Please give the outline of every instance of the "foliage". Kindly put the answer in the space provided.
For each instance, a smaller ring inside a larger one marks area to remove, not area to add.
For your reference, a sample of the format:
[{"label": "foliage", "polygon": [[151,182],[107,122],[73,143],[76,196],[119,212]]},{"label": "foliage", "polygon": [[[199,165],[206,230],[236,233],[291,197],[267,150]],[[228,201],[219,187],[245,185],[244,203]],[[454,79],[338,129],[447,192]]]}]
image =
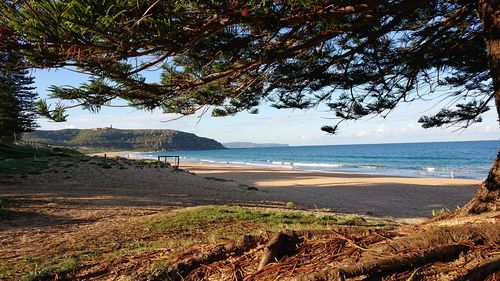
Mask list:
[{"label": "foliage", "polygon": [[43,170],[49,167],[49,160],[55,159],[66,158],[71,158],[84,156],[80,153],[71,149],[58,147],[44,148],[35,148],[28,146],[13,145],[0,142],[0,174],[24,173],[39,174],[41,170]]},{"label": "foliage", "polygon": [[35,121],[34,104],[37,94],[31,90],[35,89],[30,86],[33,82],[33,78],[29,76],[28,70],[20,69],[23,63],[19,56],[11,53],[0,52],[0,140],[12,142],[19,138],[21,133],[32,131],[37,125]]},{"label": "foliage", "polygon": [[433,209],[431,212],[433,218],[434,217],[440,216],[444,214],[451,213],[451,210],[450,210],[446,208],[442,208],[437,210]]},{"label": "foliage", "polygon": [[0,142],[0,160],[12,159],[27,158],[31,158],[34,156],[39,157],[58,156],[63,157],[78,156],[82,156],[82,154],[72,149],[65,148],[61,147],[45,147],[35,148],[30,146],[24,145],[14,145]]},{"label": "foliage", "polygon": [[[481,121],[480,115],[487,110],[494,97],[493,84],[498,85],[498,75],[490,75],[485,43],[497,30],[481,26],[481,20],[491,16],[480,9],[479,1],[450,0],[426,1],[393,0],[389,1],[315,0],[287,1],[121,1],[78,0],[58,1],[44,0],[15,1],[1,0],[0,5],[1,49],[19,50],[29,61],[32,66],[43,67],[69,66],[92,75],[90,81],[77,87],[67,86],[52,88],[53,97],[73,101],[94,112],[118,98],[126,100],[133,106],[146,109],[162,108],[167,113],[191,114],[203,106],[215,106],[213,116],[226,116],[245,110],[254,113],[260,102],[271,102],[275,108],[312,108],[324,103],[339,120],[356,120],[372,114],[385,116],[399,104],[425,98],[449,98],[447,106],[435,116],[422,117],[419,121],[426,127],[461,124],[465,126]],[[39,109],[44,115],[58,121],[65,120],[64,107],[59,105],[52,110],[42,101]],[[159,82],[146,81],[144,71],[162,69]],[[323,126],[324,131],[336,133],[338,126]]]}]

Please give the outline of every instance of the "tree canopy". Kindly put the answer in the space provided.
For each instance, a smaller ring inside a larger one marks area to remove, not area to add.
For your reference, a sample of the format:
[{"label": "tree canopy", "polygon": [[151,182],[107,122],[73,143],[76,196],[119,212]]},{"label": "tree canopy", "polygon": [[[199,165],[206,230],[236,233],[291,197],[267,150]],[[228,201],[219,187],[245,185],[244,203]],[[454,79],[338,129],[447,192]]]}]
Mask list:
[{"label": "tree canopy", "polygon": [[36,118],[34,104],[37,94],[31,90],[34,89],[30,86],[33,82],[33,78],[28,75],[28,70],[20,68],[22,61],[18,55],[0,52],[0,140],[7,142],[14,142],[20,133],[32,131],[37,125],[35,121]]},{"label": "tree canopy", "polygon": [[[447,106],[433,116],[422,116],[419,121],[426,127],[449,125],[465,126],[481,120],[480,115],[488,110],[495,95],[500,96],[498,70],[493,71],[492,57],[487,56],[488,42],[498,39],[498,26],[491,23],[498,13],[492,1],[442,0],[429,1],[393,0],[389,1],[367,0],[214,1],[204,0],[155,1],[115,0],[111,1],[89,0],[28,0],[24,1],[2,0],[0,4],[0,48],[22,53],[32,67],[73,67],[92,76],[89,82],[78,87],[65,86],[52,88],[53,97],[77,101],[80,105],[94,111],[118,98],[126,100],[133,106],[146,109],[162,108],[166,113],[191,114],[203,106],[214,106],[213,115],[224,116],[247,110],[254,113],[261,102],[268,102],[277,108],[310,108],[324,103],[339,120],[355,120],[371,114],[385,115],[401,103],[423,98],[449,99]],[[60,105],[51,110],[43,101],[39,106],[43,115],[60,121],[65,119],[64,107]],[[158,69],[162,73],[158,82],[147,81],[144,72]],[[321,128],[332,133],[337,130],[337,124]]]}]

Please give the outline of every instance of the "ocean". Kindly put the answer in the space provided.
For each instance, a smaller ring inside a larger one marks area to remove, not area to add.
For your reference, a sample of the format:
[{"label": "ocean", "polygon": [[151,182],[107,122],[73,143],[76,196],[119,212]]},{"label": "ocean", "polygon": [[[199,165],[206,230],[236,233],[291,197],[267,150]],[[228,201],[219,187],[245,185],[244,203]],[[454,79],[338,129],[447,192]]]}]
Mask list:
[{"label": "ocean", "polygon": [[379,144],[344,145],[300,146],[261,148],[190,151],[160,152],[150,152],[137,155],[136,157],[156,159],[158,155],[180,155],[181,161],[205,163],[244,165],[292,169],[322,171],[351,172],[369,174],[417,177],[458,178],[485,179],[499,149],[500,141],[468,141],[466,142],[439,142],[417,143]]}]

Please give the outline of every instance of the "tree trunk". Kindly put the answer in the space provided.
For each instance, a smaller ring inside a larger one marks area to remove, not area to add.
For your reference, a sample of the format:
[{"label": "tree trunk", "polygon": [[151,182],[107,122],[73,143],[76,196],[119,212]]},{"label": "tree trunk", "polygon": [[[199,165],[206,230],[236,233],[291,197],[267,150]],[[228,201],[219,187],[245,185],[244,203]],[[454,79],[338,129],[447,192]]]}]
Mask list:
[{"label": "tree trunk", "polygon": [[[490,71],[493,83],[497,114],[500,123],[500,8],[500,0],[479,0],[478,7],[478,12],[483,28]],[[499,152],[486,180],[481,185],[476,195],[470,202],[466,204],[462,210],[462,214],[475,214],[490,211],[500,211],[500,152]]]},{"label": "tree trunk", "polygon": [[463,207],[460,214],[476,214],[484,212],[493,211],[500,211],[500,152],[499,152],[491,169],[487,178],[480,186],[478,191],[472,200]]},{"label": "tree trunk", "polygon": [[500,8],[500,0],[479,0],[478,13],[482,24],[488,59],[490,71],[493,82],[497,112],[497,115],[500,119]]}]

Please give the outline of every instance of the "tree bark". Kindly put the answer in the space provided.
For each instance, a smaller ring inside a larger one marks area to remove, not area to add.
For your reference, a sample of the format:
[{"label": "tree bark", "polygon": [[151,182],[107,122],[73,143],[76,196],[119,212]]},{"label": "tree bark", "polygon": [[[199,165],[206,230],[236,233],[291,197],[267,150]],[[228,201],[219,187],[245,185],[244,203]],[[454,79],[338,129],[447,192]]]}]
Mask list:
[{"label": "tree bark", "polygon": [[[491,77],[493,82],[498,121],[500,122],[500,7],[500,0],[478,0],[478,13],[483,29],[486,48]],[[500,210],[500,150],[487,177],[487,178],[480,186],[478,191],[475,196],[470,202],[466,204],[462,210],[461,214],[476,214],[489,211],[496,211]]]},{"label": "tree bark", "polygon": [[480,185],[479,189],[474,197],[462,208],[460,213],[465,215],[472,214],[477,214],[485,212],[494,211],[500,211],[500,152],[499,152],[486,180]]},{"label": "tree bark", "polygon": [[478,14],[480,18],[483,29],[483,34],[485,42],[490,71],[494,88],[497,113],[500,123],[500,7],[500,0],[479,0],[478,10]]}]

